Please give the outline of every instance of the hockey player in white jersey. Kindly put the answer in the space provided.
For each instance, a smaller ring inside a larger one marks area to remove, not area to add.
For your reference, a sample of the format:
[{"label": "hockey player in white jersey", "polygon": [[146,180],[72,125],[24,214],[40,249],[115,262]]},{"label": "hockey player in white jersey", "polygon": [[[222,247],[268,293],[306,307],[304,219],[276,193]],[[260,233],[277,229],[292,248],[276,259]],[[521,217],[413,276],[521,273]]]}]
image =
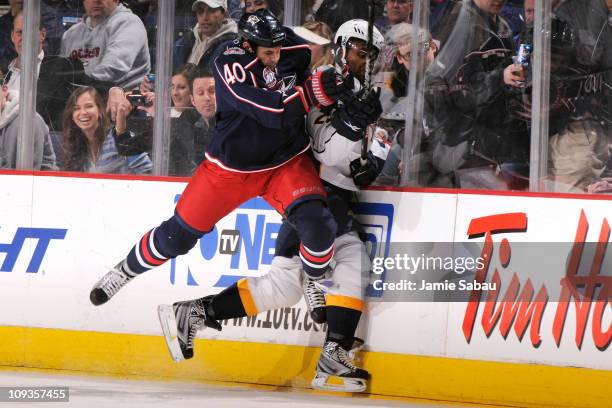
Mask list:
[{"label": "hockey player in white jersey", "polygon": [[[383,111],[379,102],[380,90],[365,89],[368,22],[361,20],[350,20],[339,27],[334,40],[339,49],[337,53],[336,68],[345,76],[354,77],[353,95],[329,107],[312,108],[307,117],[307,127],[315,157],[321,163],[320,175],[327,192],[329,205],[338,225],[333,271],[334,284],[326,293],[325,311],[328,328],[327,337],[317,367],[317,372],[312,382],[313,388],[336,390],[344,390],[360,386],[364,388],[368,373],[361,369],[356,369],[348,357],[359,320],[364,307],[363,296],[370,265],[365,246],[359,236],[360,226],[352,217],[350,206],[355,192],[373,182],[382,169],[390,147],[382,140],[372,139],[366,154],[362,154],[362,141],[369,125],[375,122]],[[322,287],[305,276],[303,280],[307,303],[314,313],[319,306],[312,301],[321,297],[316,294]],[[373,54],[370,59],[375,60],[384,43],[383,35],[373,26]],[[339,377],[344,380],[344,387],[339,387],[328,382],[330,376]]]},{"label": "hockey player in white jersey", "polygon": [[[295,228],[285,220],[278,234],[276,252],[269,272],[265,276],[244,278],[216,295],[190,301],[178,302],[171,306],[161,305],[159,309],[160,320],[172,357],[178,361],[193,356],[194,339],[198,329],[205,326],[221,330],[219,320],[255,315],[264,311],[291,306],[300,301],[303,291],[314,321],[321,322],[327,320],[328,330],[312,384],[314,388],[339,391],[360,392],[366,389],[369,372],[355,366],[352,360],[354,348],[364,343],[354,336],[364,306],[363,297],[370,266],[364,243],[360,240],[358,223],[351,216],[350,205],[353,195],[358,189],[371,183],[382,168],[389,148],[383,141],[373,140],[364,161],[361,157],[361,145],[366,127],[377,120],[382,110],[379,100],[379,92],[370,92],[366,98],[362,86],[365,74],[367,31],[367,22],[363,20],[351,20],[342,25],[337,32],[335,41],[339,47],[336,69],[349,79],[354,78],[353,94],[345,96],[344,101],[327,108],[312,108],[307,117],[307,125],[315,155],[321,164],[321,176],[328,195],[328,205],[338,225],[334,259],[330,263],[332,286],[323,293],[323,287],[305,277],[302,271],[302,262],[308,262],[299,250],[300,244]],[[374,53],[378,54],[384,42],[382,35],[374,28]],[[338,377],[342,382],[341,386],[328,383],[329,377]]]}]

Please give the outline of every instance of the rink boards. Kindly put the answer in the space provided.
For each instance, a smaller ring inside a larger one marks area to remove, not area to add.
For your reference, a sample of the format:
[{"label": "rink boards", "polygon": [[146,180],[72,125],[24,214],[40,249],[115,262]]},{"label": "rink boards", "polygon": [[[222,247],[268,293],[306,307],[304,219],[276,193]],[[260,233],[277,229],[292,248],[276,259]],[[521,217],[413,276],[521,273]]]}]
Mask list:
[{"label": "rink boards", "polygon": [[[0,337],[0,365],[34,367],[175,378],[216,380],[307,387],[312,376],[326,328],[311,323],[303,303],[252,318],[226,322],[223,332],[201,331],[194,360],[179,364],[172,362],[165,348],[155,311],[157,305],[218,292],[241,277],[265,273],[271,260],[281,217],[260,199],[250,200],[224,219],[190,253],[133,281],[108,304],[94,308],[88,298],[92,284],[124,255],[145,231],[172,215],[175,201],[186,183],[155,179],[133,180],[128,177],[90,178],[12,173],[0,176],[0,288]],[[609,386],[612,380],[612,304],[596,302],[598,294],[612,291],[610,258],[606,244],[609,240],[610,200],[603,197],[490,194],[451,191],[372,191],[363,192],[357,212],[379,254],[384,254],[386,242],[485,242],[482,232],[491,231],[493,242],[550,242],[602,241],[602,257],[582,257],[580,270],[592,271],[600,264],[593,282],[598,288],[592,301],[561,303],[558,294],[551,295],[536,323],[535,315],[507,314],[509,306],[495,319],[495,303],[399,302],[380,302],[373,292],[358,334],[367,339],[368,349],[362,355],[364,367],[372,373],[370,393],[447,400],[527,406],[610,407]],[[564,276],[567,254],[559,254],[559,259],[549,259],[547,274],[558,273],[559,282]],[[518,267],[527,268],[530,260],[513,260],[513,264],[498,273],[506,285]],[[240,237],[237,248],[231,245],[237,230]]]}]

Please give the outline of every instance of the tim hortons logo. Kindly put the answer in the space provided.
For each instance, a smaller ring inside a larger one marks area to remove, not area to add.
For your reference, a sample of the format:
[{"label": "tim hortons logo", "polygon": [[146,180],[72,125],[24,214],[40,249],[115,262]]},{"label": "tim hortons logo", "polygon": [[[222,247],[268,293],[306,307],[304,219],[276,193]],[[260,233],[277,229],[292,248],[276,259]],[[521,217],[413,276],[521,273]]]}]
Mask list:
[{"label": "tim hortons logo", "polygon": [[[578,349],[582,349],[585,332],[589,321],[593,341],[598,350],[605,351],[612,341],[612,321],[606,331],[602,327],[605,311],[612,312],[612,276],[601,275],[601,269],[610,236],[610,227],[607,219],[603,219],[595,251],[591,261],[589,274],[578,275],[579,266],[590,259],[583,259],[583,255],[589,223],[583,209],[579,217],[576,233],[570,252],[565,274],[560,281],[560,289],[552,329],[552,335],[558,348],[565,329],[569,306],[574,306],[576,320],[574,341]],[[501,335],[505,339],[513,327],[520,342],[529,327],[530,340],[533,347],[539,347],[542,342],[541,329],[542,318],[549,301],[549,293],[545,285],[541,286],[534,298],[534,288],[530,278],[522,286],[517,273],[514,273],[501,301],[497,302],[500,290],[489,291],[485,300],[481,301],[482,291],[476,290],[471,292],[465,313],[462,328],[466,341],[470,344],[479,308],[483,303],[481,325],[486,337],[490,336],[498,324]],[[481,255],[484,260],[483,267],[476,270],[475,281],[485,282],[495,252],[499,258],[499,263],[504,268],[509,264],[511,251],[510,243],[505,237],[501,242],[498,251],[493,251],[493,234],[527,231],[527,215],[523,213],[503,213],[471,220],[468,229],[468,237],[472,238],[485,236]],[[496,287],[501,288],[501,279],[500,272],[496,267],[491,280],[498,283]]]}]

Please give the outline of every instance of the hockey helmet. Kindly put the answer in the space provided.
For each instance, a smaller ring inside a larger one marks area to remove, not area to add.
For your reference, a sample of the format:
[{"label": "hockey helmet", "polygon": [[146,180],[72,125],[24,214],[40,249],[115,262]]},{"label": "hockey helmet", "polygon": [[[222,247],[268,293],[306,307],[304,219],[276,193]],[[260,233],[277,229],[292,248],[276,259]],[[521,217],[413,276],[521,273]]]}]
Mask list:
[{"label": "hockey helmet", "polygon": [[285,40],[285,33],[280,22],[268,9],[262,9],[252,13],[245,13],[241,18],[238,24],[238,32],[241,37],[249,42],[254,48],[257,46],[269,47],[270,48],[282,46]]},{"label": "hockey helmet", "polygon": [[[337,31],[333,42],[344,49],[351,38],[362,40],[367,43],[368,39],[368,22],[362,19],[353,19],[342,24]],[[379,54],[380,53],[385,43],[384,38],[380,31],[374,25],[373,30],[373,45]]]}]

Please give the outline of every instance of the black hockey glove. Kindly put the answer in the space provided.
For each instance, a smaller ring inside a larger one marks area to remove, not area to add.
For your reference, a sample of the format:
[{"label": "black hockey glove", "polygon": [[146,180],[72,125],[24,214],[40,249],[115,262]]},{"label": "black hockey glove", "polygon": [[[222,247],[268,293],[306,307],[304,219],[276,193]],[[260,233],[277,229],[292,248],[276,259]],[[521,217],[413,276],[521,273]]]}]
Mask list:
[{"label": "black hockey glove", "polygon": [[363,97],[364,91],[362,91],[346,102],[343,107],[336,110],[332,115],[331,123],[338,133],[352,141],[358,141],[364,137],[365,128],[372,123],[376,122],[382,113],[382,107],[380,101],[380,87],[363,99],[359,97]]},{"label": "black hockey glove", "polygon": [[319,70],[313,73],[304,83],[304,92],[310,106],[330,106],[340,99],[343,95],[347,93],[348,89],[342,76],[338,74],[334,68],[327,68],[329,69]]},{"label": "black hockey glove", "polygon": [[370,151],[368,153],[366,162],[362,163],[360,158],[353,160],[350,164],[351,175],[356,186],[361,188],[369,186],[378,176],[382,170],[385,160],[382,159],[376,156]]}]

